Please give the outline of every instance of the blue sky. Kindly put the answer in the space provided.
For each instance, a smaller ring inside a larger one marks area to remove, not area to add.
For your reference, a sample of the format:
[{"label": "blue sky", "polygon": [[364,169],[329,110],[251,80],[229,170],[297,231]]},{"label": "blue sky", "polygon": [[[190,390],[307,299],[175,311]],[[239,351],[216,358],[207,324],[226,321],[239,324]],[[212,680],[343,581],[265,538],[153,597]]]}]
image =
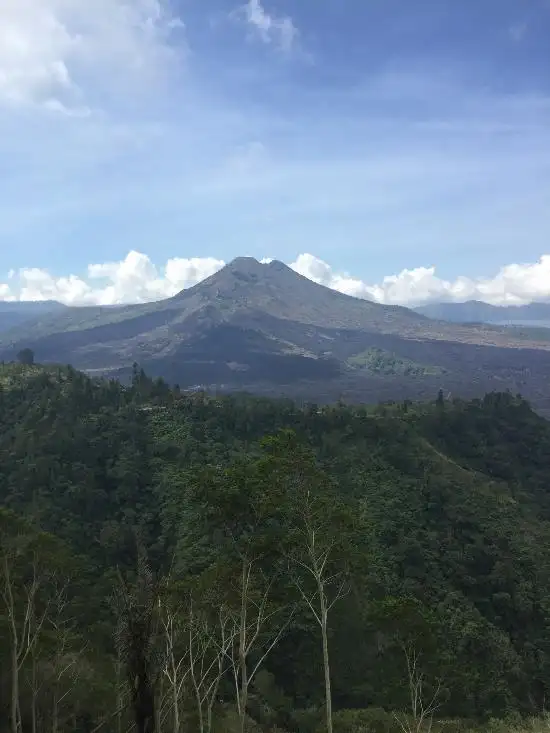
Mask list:
[{"label": "blue sky", "polygon": [[[300,263],[306,275],[328,262],[331,276],[316,278],[346,291],[387,300],[412,301],[410,281],[426,286],[425,268],[431,268],[429,298],[487,295],[494,303],[550,296],[550,176],[550,0],[479,0],[464,3],[441,0],[299,0],[181,0],[171,6],[160,0],[28,0],[0,8],[0,279],[0,297],[34,297],[42,285],[55,295],[58,281],[71,275],[85,283],[64,299],[77,302],[90,280],[89,265],[102,265],[90,292],[111,287],[111,299],[133,300],[172,292],[143,282],[166,278],[166,263],[179,262],[180,286],[189,284],[221,263],[242,254]],[[388,297],[385,278],[409,273],[408,286]]]}]

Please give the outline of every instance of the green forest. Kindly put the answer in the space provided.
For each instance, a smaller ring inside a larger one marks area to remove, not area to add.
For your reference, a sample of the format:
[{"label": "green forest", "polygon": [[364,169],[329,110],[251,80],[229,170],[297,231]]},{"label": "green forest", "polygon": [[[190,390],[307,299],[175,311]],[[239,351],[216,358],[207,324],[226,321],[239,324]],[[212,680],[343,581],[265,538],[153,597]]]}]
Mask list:
[{"label": "green forest", "polygon": [[439,394],[429,403],[396,403],[367,406],[301,404],[242,395],[228,397],[185,393],[134,368],[131,385],[91,378],[71,368],[10,364],[0,366],[0,731],[8,733],[188,733],[284,731],[288,733],[422,733],[484,729],[497,732],[538,723],[546,731],[546,703],[550,688],[550,425],[518,395],[494,392],[474,401],[446,400]]}]

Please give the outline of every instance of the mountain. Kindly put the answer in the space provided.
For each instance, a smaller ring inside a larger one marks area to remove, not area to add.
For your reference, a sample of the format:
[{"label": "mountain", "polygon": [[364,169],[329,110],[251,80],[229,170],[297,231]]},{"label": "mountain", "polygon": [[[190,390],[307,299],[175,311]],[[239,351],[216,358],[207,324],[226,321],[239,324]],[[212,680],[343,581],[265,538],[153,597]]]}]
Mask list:
[{"label": "mountain", "polygon": [[463,303],[434,303],[415,308],[415,312],[433,319],[464,323],[484,323],[513,326],[518,325],[550,327],[550,303],[534,303],[518,306],[496,306],[478,301],[468,301]]},{"label": "mountain", "polygon": [[11,360],[22,347],[33,348],[38,362],[69,363],[92,374],[102,374],[125,380],[131,376],[133,362],[138,362],[147,372],[189,388],[201,386],[221,390],[246,390],[270,394],[282,393],[322,401],[343,398],[364,401],[432,396],[440,388],[455,394],[473,395],[494,389],[520,391],[543,407],[550,406],[550,390],[546,377],[550,369],[550,336],[524,329],[509,330],[489,325],[465,325],[432,320],[405,307],[386,306],[344,295],[310,281],[278,261],[263,265],[252,258],[238,258],[210,278],[168,299],[154,303],[106,308],[67,308],[3,334],[0,341],[0,359]]},{"label": "mountain", "polygon": [[19,301],[15,302],[7,301],[0,301],[0,333],[8,331],[32,320],[41,319],[44,315],[58,313],[67,307],[57,301]]}]

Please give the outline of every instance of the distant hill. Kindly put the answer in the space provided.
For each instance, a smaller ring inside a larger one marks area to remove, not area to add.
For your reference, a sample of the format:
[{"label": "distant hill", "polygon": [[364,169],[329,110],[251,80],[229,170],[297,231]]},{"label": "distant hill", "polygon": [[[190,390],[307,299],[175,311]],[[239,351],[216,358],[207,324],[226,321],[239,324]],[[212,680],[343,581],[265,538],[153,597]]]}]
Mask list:
[{"label": "distant hill", "polygon": [[67,307],[56,301],[0,301],[0,333],[8,331],[30,321],[36,319],[40,320],[44,315],[58,313]]},{"label": "distant hill", "polygon": [[486,323],[490,324],[550,327],[550,303],[535,303],[519,306],[496,306],[478,301],[469,301],[462,303],[434,303],[415,308],[415,312],[433,319],[459,323]]},{"label": "distant hill", "polygon": [[37,361],[69,363],[90,373],[128,379],[135,361],[149,372],[186,388],[199,387],[224,391],[243,390],[267,394],[285,394],[323,401],[344,398],[365,401],[433,396],[438,390],[470,396],[494,389],[519,391],[534,399],[541,408],[550,403],[550,386],[546,377],[550,370],[550,333],[475,324],[466,325],[432,320],[405,307],[387,306],[347,296],[306,279],[279,261],[262,264],[251,258],[238,258],[205,281],[161,302],[111,308],[93,307],[64,309],[26,323],[0,336],[0,359],[11,360],[22,347],[33,348]]}]

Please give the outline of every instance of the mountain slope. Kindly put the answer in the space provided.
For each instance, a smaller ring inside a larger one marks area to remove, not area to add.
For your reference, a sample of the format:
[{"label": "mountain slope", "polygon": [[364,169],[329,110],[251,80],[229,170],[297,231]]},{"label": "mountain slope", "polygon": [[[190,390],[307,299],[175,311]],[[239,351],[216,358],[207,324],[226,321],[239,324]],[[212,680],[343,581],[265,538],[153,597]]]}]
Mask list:
[{"label": "mountain slope", "polygon": [[[397,335],[410,338],[437,339],[507,346],[524,346],[523,341],[512,338],[504,330],[477,326],[451,325],[443,321],[436,324],[424,316],[404,307],[383,305],[345,295],[308,280],[280,262],[261,264],[252,258],[238,258],[219,272],[195,286],[163,301],[146,304],[115,307],[68,308],[61,316],[54,314],[49,318],[3,338],[4,347],[8,342],[37,341],[47,346],[47,337],[67,333],[66,344],[96,343],[113,340],[126,341],[146,334],[151,345],[168,326],[173,337],[196,331],[198,326],[204,327],[226,323],[240,325],[264,315],[321,328],[358,330]],[[68,334],[82,334],[74,336],[74,343]]]},{"label": "mountain slope", "polygon": [[433,319],[462,323],[485,323],[507,325],[533,325],[550,326],[550,303],[534,303],[518,306],[496,306],[478,301],[469,301],[462,303],[433,303],[413,309],[415,312]]},{"label": "mountain slope", "polygon": [[425,319],[404,308],[396,306],[384,306],[347,296],[317,284],[298,274],[280,262],[261,264],[252,258],[238,258],[216,274],[171,298],[154,303],[113,308],[93,307],[70,309],[59,318],[55,317],[30,327],[22,333],[12,334],[19,339],[39,339],[53,334],[112,327],[107,333],[117,333],[116,324],[121,324],[120,336],[124,338],[127,334],[141,329],[145,332],[170,323],[176,328],[191,317],[212,323],[230,322],[238,315],[264,312],[279,318],[294,320],[310,325],[344,328],[368,328],[385,332],[403,332],[410,328],[413,332],[425,323]]},{"label": "mountain slope", "polygon": [[19,301],[15,302],[7,301],[0,301],[0,333],[8,331],[32,320],[47,318],[49,321],[49,315],[57,314],[67,307],[57,301]]},{"label": "mountain slope", "polygon": [[203,282],[162,302],[110,308],[70,308],[3,335],[0,345],[0,358],[11,360],[22,346],[34,349],[37,361],[69,363],[87,371],[127,379],[135,361],[154,374],[186,386],[203,385],[215,388],[294,393],[317,399],[334,399],[343,394],[353,399],[371,400],[381,397],[423,397],[439,389],[470,395],[493,389],[521,390],[540,404],[546,399],[546,375],[550,369],[550,341],[537,341],[530,333],[489,326],[455,324],[431,320],[404,307],[382,305],[341,294],[302,277],[280,262],[262,264],[251,258],[239,258]]}]

